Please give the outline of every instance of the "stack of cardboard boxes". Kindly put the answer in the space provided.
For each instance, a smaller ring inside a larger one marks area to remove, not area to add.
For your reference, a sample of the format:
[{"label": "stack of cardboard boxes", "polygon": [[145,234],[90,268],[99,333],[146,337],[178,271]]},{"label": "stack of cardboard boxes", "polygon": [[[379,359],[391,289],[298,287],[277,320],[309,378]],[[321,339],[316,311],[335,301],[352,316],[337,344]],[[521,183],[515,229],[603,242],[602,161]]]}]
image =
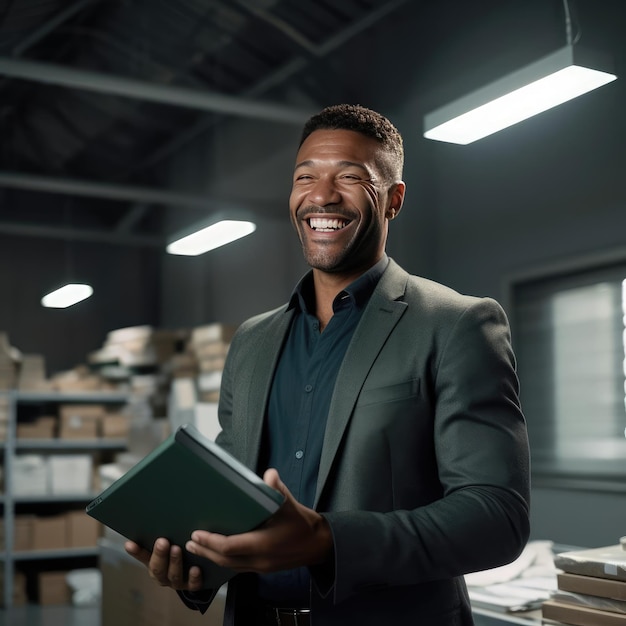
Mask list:
[{"label": "stack of cardboard boxes", "polygon": [[[21,606],[26,604],[27,602],[26,575],[22,572],[16,571],[14,574],[13,581],[12,606]],[[0,606],[6,606],[4,594],[5,585],[4,582],[4,568],[0,568]]]},{"label": "stack of cardboard boxes", "polygon": [[217,402],[219,398],[219,390],[225,361],[236,326],[214,323],[193,328],[191,334],[189,345],[190,352],[195,356],[198,366],[198,373],[197,384],[200,402]]},{"label": "stack of cardboard boxes", "polygon": [[20,355],[19,351],[10,345],[9,339],[6,332],[0,331],[0,390],[7,390],[12,389],[16,386]]},{"label": "stack of cardboard boxes", "polygon": [[626,626],[626,536],[618,544],[596,548],[567,551],[557,553],[554,558],[554,563],[557,568],[557,590],[542,606],[542,617],[548,620],[582,626]]},{"label": "stack of cardboard boxes", "polygon": [[130,421],[129,415],[122,411],[108,409],[104,404],[61,404],[58,409],[58,415],[39,415],[28,418],[24,418],[17,422],[17,439],[49,439],[56,438],[66,440],[89,440],[102,438],[107,439],[122,439],[128,436]]},{"label": "stack of cardboard boxes", "polygon": [[[17,515],[14,519],[13,551],[18,552],[25,552],[55,550],[65,550],[71,548],[95,548],[101,533],[101,526],[80,509],[47,516],[31,515]],[[70,603],[69,592],[65,578],[67,571],[39,572],[37,577],[38,581],[37,599],[40,604],[66,604]],[[13,606],[24,605],[27,601],[27,579],[23,571],[16,570],[13,583]],[[4,520],[0,524],[0,549],[4,550],[5,546]]]},{"label": "stack of cardboard boxes", "polygon": [[24,354],[22,357],[17,384],[19,391],[45,391],[50,389],[50,384],[46,376],[46,372],[45,359],[43,355],[35,354]]},{"label": "stack of cardboard boxes", "polygon": [[[30,514],[17,515],[14,520],[13,551],[22,553],[26,552],[52,550],[64,550],[70,548],[91,548],[97,546],[98,538],[102,535],[101,527],[97,522],[85,514],[84,510],[78,509],[56,514],[43,516]],[[4,521],[0,521],[0,544],[4,550]]]},{"label": "stack of cardboard boxes", "polygon": [[[9,406],[9,399],[4,395],[0,391],[0,445],[6,440],[8,432]],[[2,480],[0,480],[0,487],[2,484]]]},{"label": "stack of cardboard boxes", "polygon": [[97,368],[102,377],[119,385],[126,385],[129,391],[148,397],[154,415],[164,416],[166,412],[169,377],[168,369],[171,360],[185,343],[188,331],[157,329],[147,325],[116,329],[109,332],[102,347],[88,355],[88,360],[92,367]]}]

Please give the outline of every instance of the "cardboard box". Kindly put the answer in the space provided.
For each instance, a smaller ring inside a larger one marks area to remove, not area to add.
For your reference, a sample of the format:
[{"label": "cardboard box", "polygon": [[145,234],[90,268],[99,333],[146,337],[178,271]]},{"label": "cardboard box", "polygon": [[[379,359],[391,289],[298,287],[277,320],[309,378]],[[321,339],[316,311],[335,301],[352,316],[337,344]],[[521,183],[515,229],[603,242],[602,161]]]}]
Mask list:
[{"label": "cardboard box", "polygon": [[[32,538],[34,515],[18,515],[14,517],[13,533],[13,551],[27,551],[32,549]],[[5,525],[5,521],[3,518],[0,522],[0,551],[4,550],[6,546]]]},{"label": "cardboard box", "polygon": [[16,433],[18,439],[49,439],[54,438],[56,434],[57,418],[54,416],[42,416],[30,421],[17,423]]},{"label": "cardboard box", "polygon": [[192,328],[190,340],[192,344],[199,344],[211,342],[221,341],[226,343],[230,342],[238,326],[218,323],[213,323]]},{"label": "cardboard box", "polygon": [[87,515],[83,510],[78,511],[71,511],[65,514],[66,518],[66,530],[67,534],[66,543],[68,547],[96,547],[102,532],[102,525],[92,518]]},{"label": "cardboard box", "polygon": [[46,377],[45,356],[38,354],[23,354],[21,364],[19,371],[18,386],[20,390],[40,390],[45,388],[47,382]]},{"label": "cardboard box", "polygon": [[76,494],[90,494],[92,489],[93,473],[93,457],[89,454],[65,454],[61,455],[50,455],[48,459],[50,487],[50,493],[55,495]]},{"label": "cardboard box", "polygon": [[124,552],[123,547],[110,540],[100,540],[100,567],[103,579],[102,606],[102,619],[101,626],[186,626],[221,626],[223,622],[225,587],[220,591],[204,616],[186,607],[175,592],[171,589],[157,585],[149,576],[145,567]]},{"label": "cardboard box", "polygon": [[69,586],[67,582],[67,572],[60,572],[40,572],[38,576],[38,596],[39,604],[44,605],[67,605],[71,603],[71,594]]},{"label": "cardboard box", "polygon": [[16,497],[27,496],[38,496],[49,494],[48,465],[45,456],[34,454],[21,454],[15,456],[13,462],[13,492]]},{"label": "cardboard box", "polygon": [[91,405],[70,404],[59,406],[60,428],[59,437],[63,439],[93,439],[98,437],[100,422],[106,412],[104,406],[95,404]]},{"label": "cardboard box", "polygon": [[560,602],[553,600],[547,600],[542,605],[542,618],[579,626],[622,626],[626,625],[626,614],[606,611]]},{"label": "cardboard box", "polygon": [[33,521],[32,546],[32,550],[52,550],[63,549],[67,547],[67,520],[65,515],[53,515],[51,516],[42,517],[37,516]]},{"label": "cardboard box", "polygon": [[123,439],[128,436],[130,428],[130,420],[129,416],[123,413],[119,413],[107,412],[101,422],[101,434],[103,438],[108,438]]},{"label": "cardboard box", "polygon": [[599,597],[626,601],[626,581],[612,580],[602,578],[559,572],[557,576],[558,589],[571,592]]},{"label": "cardboard box", "polygon": [[[13,583],[12,606],[24,606],[27,602],[27,598],[26,577],[24,573],[17,570],[14,574]],[[4,584],[4,568],[0,568],[0,606],[4,607],[6,604],[4,594],[5,585]]]}]

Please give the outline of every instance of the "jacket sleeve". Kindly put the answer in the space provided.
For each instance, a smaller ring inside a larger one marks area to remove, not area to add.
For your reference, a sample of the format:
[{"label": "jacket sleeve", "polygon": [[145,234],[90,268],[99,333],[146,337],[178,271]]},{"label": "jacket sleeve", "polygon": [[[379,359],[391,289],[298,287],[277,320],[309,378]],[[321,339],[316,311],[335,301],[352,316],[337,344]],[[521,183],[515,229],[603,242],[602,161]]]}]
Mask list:
[{"label": "jacket sleeve", "polygon": [[399,585],[409,585],[461,576],[467,573],[501,565],[516,559],[529,536],[529,455],[525,421],[518,401],[518,384],[507,319],[501,307],[492,299],[473,299],[444,333],[429,358],[431,373],[427,382],[432,401],[433,441],[421,445],[431,447],[441,488],[441,497],[410,510],[371,511],[361,510],[329,511],[324,513],[331,527],[335,545],[335,578],[332,590],[319,581],[319,593],[333,591],[335,603],[358,593]]}]

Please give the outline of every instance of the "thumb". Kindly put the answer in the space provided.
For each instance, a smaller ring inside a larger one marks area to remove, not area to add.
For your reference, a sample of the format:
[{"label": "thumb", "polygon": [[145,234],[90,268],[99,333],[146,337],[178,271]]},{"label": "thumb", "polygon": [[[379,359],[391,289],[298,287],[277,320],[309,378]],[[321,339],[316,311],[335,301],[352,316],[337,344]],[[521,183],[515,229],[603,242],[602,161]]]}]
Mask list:
[{"label": "thumb", "polygon": [[277,470],[273,468],[269,468],[264,472],[263,479],[266,484],[275,489],[285,496],[285,498],[293,498],[288,488],[282,481]]}]

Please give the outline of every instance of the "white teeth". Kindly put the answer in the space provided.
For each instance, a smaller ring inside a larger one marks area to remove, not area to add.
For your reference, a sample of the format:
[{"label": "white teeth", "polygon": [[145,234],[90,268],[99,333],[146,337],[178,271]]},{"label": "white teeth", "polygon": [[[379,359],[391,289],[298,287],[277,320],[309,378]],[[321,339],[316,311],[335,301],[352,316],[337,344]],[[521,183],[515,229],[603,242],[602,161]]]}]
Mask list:
[{"label": "white teeth", "polygon": [[340,219],[316,218],[310,218],[309,223],[311,228],[317,231],[330,232],[344,228],[348,222],[344,220]]}]

